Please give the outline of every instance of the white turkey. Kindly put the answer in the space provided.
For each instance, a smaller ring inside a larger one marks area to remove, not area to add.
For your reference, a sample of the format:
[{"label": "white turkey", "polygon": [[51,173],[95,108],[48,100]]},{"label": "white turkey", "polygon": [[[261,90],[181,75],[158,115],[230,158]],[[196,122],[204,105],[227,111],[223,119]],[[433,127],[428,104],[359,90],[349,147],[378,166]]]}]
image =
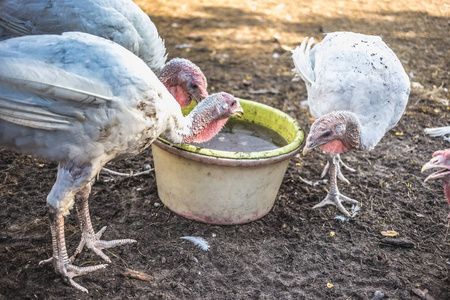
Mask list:
[{"label": "white turkey", "polygon": [[86,293],[86,289],[71,278],[103,268],[107,265],[79,267],[72,264],[75,257],[68,258],[64,234],[64,218],[75,203],[81,222],[82,238],[75,255],[85,246],[110,263],[109,259],[101,249],[134,242],[130,239],[106,241],[100,239],[105,227],[95,234],[89,217],[88,198],[93,181],[102,167],[111,160],[135,155],[145,149],[160,135],[173,143],[202,142],[214,136],[231,115],[241,116],[243,111],[237,99],[226,93],[213,94],[198,104],[190,114],[184,117],[179,104],[142,60],[118,44],[89,34],[72,32],[59,35],[34,35],[8,39],[0,42],[0,146],[9,149],[59,162],[56,182],[47,197],[52,236],[53,256],[45,262],[52,262],[56,272],[61,275],[66,283]]},{"label": "white turkey", "polygon": [[395,126],[400,119],[404,111],[408,100],[410,89],[409,79],[401,63],[395,54],[382,40],[379,36],[372,36],[349,32],[328,33],[323,41],[313,47],[313,38],[304,40],[293,52],[294,70],[305,82],[308,95],[308,103],[311,113],[316,119],[311,127],[303,150],[304,154],[317,147],[330,154],[331,158],[323,173],[330,172],[330,190],[325,199],[313,207],[315,208],[330,204],[335,205],[344,215],[351,216],[341,203],[346,202],[357,204],[357,201],[341,194],[337,186],[337,176],[349,184],[347,179],[341,174],[340,165],[345,166],[340,159],[340,153],[352,150],[370,150],[374,148],[388,130]]},{"label": "white turkey", "polygon": [[141,58],[156,74],[160,73],[159,78],[182,106],[187,106],[193,98],[197,103],[207,96],[207,81],[200,68],[188,60],[179,58],[173,59],[166,64],[167,55],[164,42],[159,35],[156,27],[149,17],[132,0],[32,0],[0,0],[0,40],[13,37],[36,34],[59,34],[70,31],[76,31],[88,33],[112,40],[126,48]]}]

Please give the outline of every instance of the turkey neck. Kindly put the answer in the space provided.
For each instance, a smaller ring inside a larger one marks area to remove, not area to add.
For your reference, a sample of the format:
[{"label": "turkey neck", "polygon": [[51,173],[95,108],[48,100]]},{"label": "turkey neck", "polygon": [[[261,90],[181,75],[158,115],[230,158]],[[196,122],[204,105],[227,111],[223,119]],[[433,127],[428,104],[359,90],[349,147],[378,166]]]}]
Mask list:
[{"label": "turkey neck", "polygon": [[172,126],[168,128],[163,137],[169,141],[177,144],[194,142],[201,143],[210,139],[219,132],[228,119],[229,114],[221,112],[224,108],[222,105],[228,105],[224,102],[221,102],[221,98],[217,96],[210,96],[201,102],[186,116],[182,116],[181,113],[173,114],[172,117],[173,122],[171,122]]},{"label": "turkey neck", "polygon": [[219,112],[217,110],[218,105],[220,105],[217,98],[208,98],[197,105],[191,113],[186,117],[190,118],[191,124],[190,130],[183,137],[183,142],[186,143],[196,142],[197,143],[201,143],[209,140],[217,134],[227,122],[228,118],[224,116],[220,116]]},{"label": "turkey neck", "polygon": [[348,116],[346,126],[346,140],[343,144],[348,144],[348,148],[351,149],[361,149],[361,125],[358,118],[357,117],[354,113],[348,112]]},{"label": "turkey neck", "polygon": [[340,141],[343,145],[346,150],[358,149],[357,150],[361,149],[361,125],[359,120],[357,116],[353,113],[349,111],[337,111],[330,113],[331,119],[335,119],[333,122],[336,124],[343,124],[345,127],[345,131]]}]

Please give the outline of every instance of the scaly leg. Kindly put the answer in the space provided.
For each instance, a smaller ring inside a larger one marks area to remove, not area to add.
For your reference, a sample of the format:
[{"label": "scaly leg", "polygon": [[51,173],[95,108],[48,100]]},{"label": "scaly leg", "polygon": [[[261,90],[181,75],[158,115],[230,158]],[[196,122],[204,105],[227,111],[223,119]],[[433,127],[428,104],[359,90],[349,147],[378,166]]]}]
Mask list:
[{"label": "scaly leg", "polygon": [[75,199],[75,204],[80,225],[82,231],[82,235],[81,240],[73,255],[70,259],[71,263],[75,259],[76,255],[80,253],[85,246],[90,249],[99,256],[107,262],[111,262],[110,258],[103,253],[102,249],[112,248],[113,247],[137,242],[136,240],[130,239],[110,240],[112,241],[99,240],[107,227],[105,226],[99,231],[95,234],[91,221],[89,211],[88,199],[91,189],[91,183],[89,183],[81,190],[76,194]]},{"label": "scaly leg", "polygon": [[347,216],[351,216],[349,212],[346,210],[342,204],[342,202],[347,202],[355,204],[358,204],[358,201],[343,195],[339,193],[337,185],[337,177],[339,172],[339,168],[340,158],[338,155],[333,155],[329,163],[330,179],[330,190],[328,194],[325,199],[312,208],[316,208],[324,206],[329,204],[334,205],[343,213]]},{"label": "scaly leg", "polygon": [[49,214],[50,218],[52,238],[53,254],[52,258],[40,262],[39,264],[43,264],[52,262],[56,273],[61,275],[65,283],[76,288],[81,291],[88,293],[88,290],[79,284],[75,282],[72,278],[105,268],[108,265],[104,264],[87,267],[79,267],[71,264],[70,258],[68,258],[65,240],[64,225],[64,217],[61,212],[57,212],[54,208],[50,207],[50,212]]},{"label": "scaly leg", "polygon": [[[345,183],[350,184],[350,183],[341,172],[341,165],[345,168],[351,172],[355,172],[355,169],[352,168],[346,165],[341,159],[339,154],[335,154],[337,162],[336,166],[337,170],[337,174],[338,178],[345,182]],[[330,163],[328,160],[327,163],[324,168],[321,174],[321,178],[322,178],[328,173],[330,165]]]}]

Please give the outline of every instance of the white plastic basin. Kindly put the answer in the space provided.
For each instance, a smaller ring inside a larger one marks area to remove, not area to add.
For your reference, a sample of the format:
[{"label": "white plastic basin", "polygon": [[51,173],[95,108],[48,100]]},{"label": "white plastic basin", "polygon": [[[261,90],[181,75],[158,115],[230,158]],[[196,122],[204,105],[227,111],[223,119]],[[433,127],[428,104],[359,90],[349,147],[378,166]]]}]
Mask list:
[{"label": "white plastic basin", "polygon": [[172,145],[160,138],[152,144],[152,151],[154,160],[158,194],[162,202],[172,211],[187,218],[211,224],[228,225],[246,223],[260,218],[267,214],[272,208],[290,159],[299,151],[304,135],[297,121],[279,110],[256,102],[240,99],[240,103],[244,110],[243,120],[265,126],[280,133],[289,142],[286,146],[272,150],[257,152],[242,152],[222,151],[203,148],[190,145]]}]

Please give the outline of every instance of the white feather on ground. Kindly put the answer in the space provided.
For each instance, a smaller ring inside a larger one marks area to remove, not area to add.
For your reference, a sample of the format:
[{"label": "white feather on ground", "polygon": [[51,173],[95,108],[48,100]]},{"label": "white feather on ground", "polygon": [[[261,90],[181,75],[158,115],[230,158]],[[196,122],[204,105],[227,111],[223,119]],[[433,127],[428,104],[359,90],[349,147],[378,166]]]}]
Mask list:
[{"label": "white feather on ground", "polygon": [[204,251],[208,251],[210,247],[209,243],[203,238],[201,237],[189,236],[185,236],[180,238],[183,239],[187,240],[191,242],[195,245],[199,247],[200,249]]}]

